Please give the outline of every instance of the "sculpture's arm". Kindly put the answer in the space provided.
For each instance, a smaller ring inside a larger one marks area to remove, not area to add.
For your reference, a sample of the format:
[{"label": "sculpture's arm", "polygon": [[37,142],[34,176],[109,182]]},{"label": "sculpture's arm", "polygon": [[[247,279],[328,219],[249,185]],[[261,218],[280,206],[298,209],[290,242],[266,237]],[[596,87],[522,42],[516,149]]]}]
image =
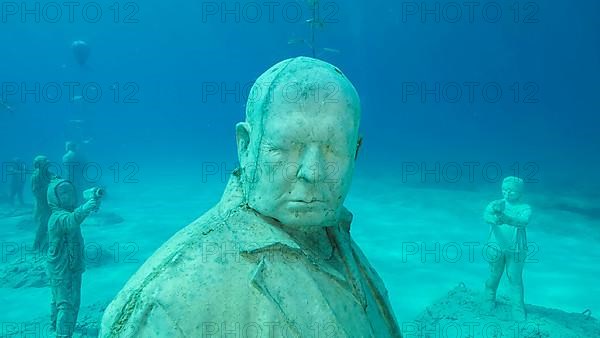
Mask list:
[{"label": "sculpture's arm", "polygon": [[32,175],[31,182],[31,190],[35,197],[39,198],[40,197],[42,192],[40,188],[39,177],[39,175],[37,171]]},{"label": "sculpture's arm", "polygon": [[518,212],[515,216],[509,216],[503,213],[500,218],[504,224],[508,224],[514,226],[518,228],[525,228],[529,223],[531,216],[531,208],[528,206],[522,210]]},{"label": "sculpture's arm", "polygon": [[493,225],[502,224],[501,220],[498,215],[501,215],[504,208],[504,201],[502,200],[497,200],[490,203],[489,203],[484,212],[484,219],[486,223]]},{"label": "sculpture's arm", "polygon": [[80,226],[83,222],[91,213],[97,206],[97,202],[92,199],[84,204],[76,208],[73,212],[69,212],[63,211],[60,215],[60,221],[57,222],[58,226],[57,230],[63,233],[72,231]]}]

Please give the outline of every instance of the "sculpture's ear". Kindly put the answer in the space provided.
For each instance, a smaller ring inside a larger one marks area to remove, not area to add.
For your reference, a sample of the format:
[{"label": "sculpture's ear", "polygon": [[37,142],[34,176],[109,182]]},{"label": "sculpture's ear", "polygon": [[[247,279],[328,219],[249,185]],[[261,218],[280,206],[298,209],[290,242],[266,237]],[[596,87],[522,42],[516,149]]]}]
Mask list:
[{"label": "sculpture's ear", "polygon": [[238,159],[241,165],[243,158],[247,155],[250,139],[250,125],[246,122],[240,122],[236,124],[236,139],[238,155]]},{"label": "sculpture's ear", "polygon": [[355,154],[355,160],[357,159],[359,151],[361,147],[363,141],[363,137],[361,136],[359,136],[357,144],[357,146]]}]

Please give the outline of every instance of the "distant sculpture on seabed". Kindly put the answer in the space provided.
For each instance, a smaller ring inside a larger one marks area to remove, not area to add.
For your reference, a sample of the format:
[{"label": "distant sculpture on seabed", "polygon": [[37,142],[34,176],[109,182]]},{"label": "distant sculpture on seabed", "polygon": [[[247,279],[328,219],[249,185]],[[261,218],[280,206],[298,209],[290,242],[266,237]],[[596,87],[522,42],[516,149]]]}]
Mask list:
[{"label": "distant sculpture on seabed", "polygon": [[523,269],[528,250],[527,246],[526,229],[531,217],[531,206],[522,202],[524,183],[522,179],[513,176],[503,179],[502,188],[503,199],[493,201],[485,208],[484,219],[491,227],[488,248],[495,253],[489,258],[490,264],[490,276],[485,284],[484,300],[486,309],[491,312],[495,308],[496,292],[503,273],[505,269],[510,286],[510,294],[513,320],[526,320],[522,274]]},{"label": "distant sculpture on seabed", "polygon": [[48,239],[47,230],[48,220],[51,214],[51,210],[47,198],[47,189],[52,179],[55,178],[55,174],[49,171],[49,162],[46,156],[39,155],[34,158],[34,170],[31,181],[31,189],[35,199],[34,216],[34,220],[37,226],[37,230],[34,242],[34,248],[43,252],[47,249]]},{"label": "distant sculpture on seabed", "polygon": [[64,170],[67,179],[72,183],[75,188],[78,202],[84,190],[88,188],[88,183],[84,174],[85,166],[87,165],[85,157],[82,154],[77,143],[72,141],[67,141],[65,144],[65,149],[66,153],[63,155],[62,159]]},{"label": "distant sculpture on seabed", "polygon": [[383,282],[350,235],[351,214],[343,205],[351,183],[359,140],[360,102],[353,85],[338,68],[317,59],[298,57],[277,63],[257,79],[251,91],[246,110],[246,121],[235,125],[240,167],[233,172],[220,202],[205,214],[175,235],[152,255],[131,278],[104,312],[99,337],[193,337],[233,335],[273,337],[402,337]]},{"label": "distant sculpture on seabed", "polygon": [[24,187],[25,185],[27,172],[25,164],[20,158],[14,158],[12,162],[7,167],[7,175],[10,179],[9,194],[10,202],[13,206],[16,200],[21,208],[24,206],[23,193]]},{"label": "distant sculpture on seabed", "polygon": [[81,40],[77,40],[72,42],[71,46],[73,53],[74,57],[76,61],[80,67],[84,67],[90,55],[91,50],[90,49],[89,45],[85,41]]}]

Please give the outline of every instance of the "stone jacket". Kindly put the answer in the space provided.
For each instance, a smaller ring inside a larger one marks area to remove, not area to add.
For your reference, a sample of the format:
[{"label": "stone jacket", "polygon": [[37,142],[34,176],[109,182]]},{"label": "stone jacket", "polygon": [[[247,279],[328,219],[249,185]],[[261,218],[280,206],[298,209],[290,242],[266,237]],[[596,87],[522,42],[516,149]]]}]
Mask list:
[{"label": "stone jacket", "polygon": [[102,319],[100,337],[347,337],[402,337],[391,308],[385,286],[355,242],[350,238],[349,227],[352,216],[346,209],[343,221],[327,230],[335,252],[343,263],[342,271],[305,253],[297,242],[274,222],[262,217],[242,202],[239,179],[234,173],[220,202],[205,214],[175,235],[152,255],[132,277],[107,308]]}]

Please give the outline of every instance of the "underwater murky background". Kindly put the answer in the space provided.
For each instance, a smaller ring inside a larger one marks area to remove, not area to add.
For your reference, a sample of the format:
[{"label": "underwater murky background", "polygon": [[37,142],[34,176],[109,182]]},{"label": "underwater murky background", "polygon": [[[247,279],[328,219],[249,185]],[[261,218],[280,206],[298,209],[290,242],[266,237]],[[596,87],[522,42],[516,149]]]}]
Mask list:
[{"label": "underwater murky background", "polygon": [[[484,1],[473,7],[453,1],[320,1],[316,21],[309,2],[291,1],[77,2],[71,14],[63,3],[3,1],[0,21],[0,104],[0,160],[3,164],[0,198],[1,259],[0,264],[0,323],[10,325],[43,320],[48,316],[50,291],[38,274],[14,263],[17,259],[34,260],[30,250],[35,232],[32,216],[33,196],[25,183],[25,206],[13,206],[8,202],[7,165],[17,156],[31,169],[33,157],[41,153],[60,164],[66,140],[78,141],[89,162],[95,162],[88,175],[108,190],[102,210],[82,226],[90,265],[84,275],[80,321],[92,322],[127,280],[161,244],[219,200],[229,174],[237,165],[234,124],[243,119],[248,89],[257,76],[278,61],[298,55],[312,56],[311,42],[318,57],[340,67],[356,86],[363,104],[361,133],[364,137],[353,185],[346,205],[354,214],[352,234],[386,283],[398,322],[409,321],[460,282],[476,289],[482,287],[489,269],[481,250],[489,230],[481,216],[486,203],[500,196],[501,177],[515,175],[526,179],[526,196],[535,213],[527,237],[537,247],[524,271],[525,303],[574,312],[600,312],[600,254],[596,249],[600,244],[599,116],[600,38],[600,2],[589,0],[573,3]],[[77,64],[70,44],[78,39],[89,43],[91,54],[83,67]]]}]

